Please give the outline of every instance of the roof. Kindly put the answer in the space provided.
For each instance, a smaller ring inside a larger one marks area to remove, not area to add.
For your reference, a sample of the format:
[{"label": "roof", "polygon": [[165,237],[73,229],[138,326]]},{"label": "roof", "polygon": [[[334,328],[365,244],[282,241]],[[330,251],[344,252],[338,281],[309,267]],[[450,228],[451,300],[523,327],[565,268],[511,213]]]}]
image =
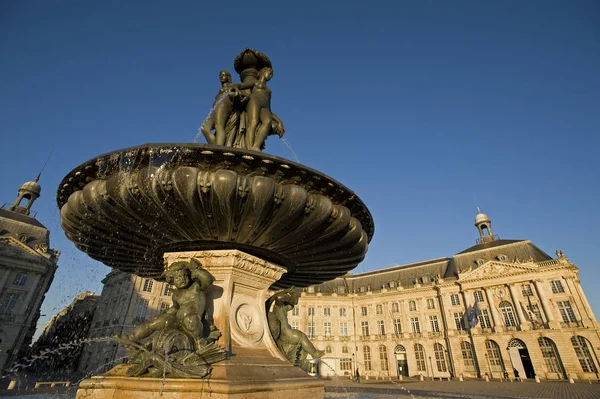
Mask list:
[{"label": "roof", "polygon": [[33,217],[8,210],[6,209],[0,208],[0,218],[12,219],[13,220],[18,221],[22,223],[30,224],[34,226],[42,228],[47,229],[46,227]]}]

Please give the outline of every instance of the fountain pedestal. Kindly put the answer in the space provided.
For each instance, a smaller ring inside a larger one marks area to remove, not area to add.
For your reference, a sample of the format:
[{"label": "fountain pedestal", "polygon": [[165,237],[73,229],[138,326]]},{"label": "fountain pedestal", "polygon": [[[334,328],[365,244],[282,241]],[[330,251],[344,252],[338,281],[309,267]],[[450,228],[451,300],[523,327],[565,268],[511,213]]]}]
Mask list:
[{"label": "fountain pedestal", "polygon": [[126,366],[121,364],[102,376],[96,376],[82,381],[76,398],[96,399],[115,398],[146,398],[150,397],[173,398],[209,398],[213,399],[230,398],[320,398],[324,398],[324,386],[322,382],[294,366],[282,355],[273,340],[267,323],[265,302],[270,295],[268,288],[286,272],[285,268],[238,250],[169,252],[164,254],[165,267],[177,261],[198,260],[216,279],[208,291],[209,316],[222,334],[218,342],[229,354],[228,359],[212,365],[213,369],[211,375],[205,379],[129,377],[125,376]]}]

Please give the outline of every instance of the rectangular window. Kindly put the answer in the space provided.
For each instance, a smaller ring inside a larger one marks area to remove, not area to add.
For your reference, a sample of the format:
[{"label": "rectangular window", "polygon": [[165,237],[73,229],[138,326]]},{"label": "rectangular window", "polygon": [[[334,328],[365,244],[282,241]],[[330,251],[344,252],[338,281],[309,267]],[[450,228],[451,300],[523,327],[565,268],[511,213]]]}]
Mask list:
[{"label": "rectangular window", "polygon": [[343,307],[339,309],[340,318],[341,317],[345,317],[346,315],[346,308]]},{"label": "rectangular window", "polygon": [[341,322],[340,325],[340,336],[345,337],[349,336],[348,335],[348,329],[347,322]]},{"label": "rectangular window", "polygon": [[18,300],[19,296],[19,294],[14,293],[10,293],[5,296],[4,300],[0,304],[0,316],[3,315],[12,315]]},{"label": "rectangular window", "polygon": [[438,319],[437,315],[432,315],[430,316],[429,316],[431,331],[434,332],[440,332]]},{"label": "rectangular window", "polygon": [[411,300],[411,301],[408,302],[409,306],[409,311],[416,311],[417,309],[416,302]]},{"label": "rectangular window", "polygon": [[385,325],[383,320],[378,320],[377,323],[378,335],[380,336],[384,336],[385,334]]},{"label": "rectangular window", "polygon": [[171,307],[169,303],[163,303],[165,302],[161,303],[160,311],[162,312],[170,308]]},{"label": "rectangular window", "polygon": [[27,280],[28,276],[26,273],[18,273],[13,281],[13,285],[16,286],[20,286],[20,287],[24,286]]},{"label": "rectangular window", "polygon": [[152,292],[153,282],[153,280],[149,279],[145,279],[144,282],[143,287],[143,291],[146,292]]},{"label": "rectangular window", "polygon": [[430,310],[435,309],[435,300],[432,298],[428,298],[427,301],[427,309],[429,309]]},{"label": "rectangular window", "polygon": [[376,307],[376,314],[380,315],[383,314],[382,304],[381,306],[381,304],[377,304]]},{"label": "rectangular window", "polygon": [[461,312],[455,312],[454,314],[454,318],[457,331],[458,330],[466,330],[464,318],[464,314],[461,310]]},{"label": "rectangular window", "polygon": [[352,359],[350,358],[341,358],[340,361],[340,369],[343,371],[351,371],[352,367]]},{"label": "rectangular window", "polygon": [[137,311],[137,320],[140,321],[145,321],[147,316],[149,302],[148,300],[140,299],[139,304]]},{"label": "rectangular window", "polygon": [[324,316],[331,316],[331,309],[329,308],[324,308]]},{"label": "rectangular window", "polygon": [[371,352],[370,347],[366,346],[364,348],[363,346],[364,365],[365,370],[370,370],[372,369],[371,358]]},{"label": "rectangular window", "polygon": [[555,293],[564,293],[564,289],[561,281],[559,280],[553,280],[555,281],[551,281],[552,292]]},{"label": "rectangular window", "polygon": [[418,317],[411,317],[411,328],[413,333],[419,333],[421,332],[420,328],[419,319]]},{"label": "rectangular window", "polygon": [[298,316],[299,314],[299,309],[296,305],[296,307],[292,308],[292,315],[294,316]]},{"label": "rectangular window", "polygon": [[315,326],[314,322],[312,321],[308,323],[308,335],[309,337],[313,337],[316,335]]},{"label": "rectangular window", "polygon": [[314,316],[315,314],[315,309],[311,307],[309,308],[308,309],[308,316]]},{"label": "rectangular window", "polygon": [[452,294],[451,297],[451,304],[455,306],[460,305],[460,298],[458,294]]},{"label": "rectangular window", "polygon": [[292,322],[291,323],[291,328],[297,330],[299,329],[299,323],[298,321],[294,321]]},{"label": "rectangular window", "polygon": [[379,348],[380,359],[381,369],[383,371],[388,371],[389,369],[389,364],[388,360],[387,349],[385,345],[381,345]]},{"label": "rectangular window", "polygon": [[567,323],[572,322],[576,322],[577,320],[574,312],[571,306],[570,301],[559,301],[558,304],[559,311],[564,322]]},{"label": "rectangular window", "polygon": [[531,297],[533,296],[533,292],[532,288],[530,284],[525,284],[523,285],[522,286],[522,293],[524,297]]},{"label": "rectangular window", "polygon": [[402,332],[401,327],[401,319],[394,319],[394,330],[395,334],[400,334]]},{"label": "rectangular window", "polygon": [[362,316],[367,316],[367,307],[363,306],[362,308],[361,306],[361,312]]},{"label": "rectangular window", "polygon": [[330,337],[331,335],[331,322],[324,322],[323,324],[324,332],[324,336],[326,337]]},{"label": "rectangular window", "polygon": [[513,310],[512,304],[504,302],[504,306],[502,302],[500,305],[500,310],[503,316],[504,321],[505,325],[509,327],[513,327],[517,325],[515,316]]},{"label": "rectangular window", "polygon": [[362,336],[364,337],[369,336],[369,326],[368,321],[362,321],[361,324],[362,332]]},{"label": "rectangular window", "polygon": [[398,303],[394,302],[393,304],[392,302],[392,312],[395,313],[399,312],[399,308]]},{"label": "rectangular window", "polygon": [[167,284],[164,285],[164,290],[163,295],[166,296],[172,296],[172,289],[171,285]]},{"label": "rectangular window", "polygon": [[481,291],[474,291],[474,297],[475,301],[482,303],[485,302],[484,299],[483,292]]},{"label": "rectangular window", "polygon": [[488,328],[488,329],[492,327],[490,319],[488,310],[486,309],[481,309],[481,313],[478,318],[481,328]]}]

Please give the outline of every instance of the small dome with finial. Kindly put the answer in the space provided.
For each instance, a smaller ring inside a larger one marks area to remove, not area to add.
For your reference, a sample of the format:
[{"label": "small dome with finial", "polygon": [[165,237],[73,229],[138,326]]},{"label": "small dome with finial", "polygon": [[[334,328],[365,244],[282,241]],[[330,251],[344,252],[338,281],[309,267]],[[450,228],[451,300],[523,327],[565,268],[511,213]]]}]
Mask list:
[{"label": "small dome with finial", "polygon": [[489,216],[483,213],[482,213],[479,207],[477,207],[477,211],[478,211],[477,215],[475,217],[475,223],[477,226],[477,224],[490,221]]},{"label": "small dome with finial", "polygon": [[23,191],[32,193],[38,195],[36,196],[40,196],[41,192],[41,187],[39,183],[38,183],[40,176],[38,175],[35,179],[34,181],[27,182],[22,185],[19,190],[19,191]]}]

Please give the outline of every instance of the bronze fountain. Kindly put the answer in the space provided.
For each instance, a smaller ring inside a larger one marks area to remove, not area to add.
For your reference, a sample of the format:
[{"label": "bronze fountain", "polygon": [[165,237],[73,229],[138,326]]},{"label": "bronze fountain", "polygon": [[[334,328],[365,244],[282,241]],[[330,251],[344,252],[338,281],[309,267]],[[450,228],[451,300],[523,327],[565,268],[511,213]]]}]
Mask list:
[{"label": "bronze fountain", "polygon": [[228,71],[220,71],[221,86],[210,114],[200,129],[209,144],[149,144],[107,153],[78,166],[62,180],[57,196],[63,230],[79,249],[110,267],[140,276],[169,282],[174,286],[173,307],[135,329],[131,334],[114,338],[127,347],[130,362],[82,382],[77,397],[143,397],[157,390],[169,397],[279,397],[283,395],[323,397],[323,383],[307,375],[309,354],[314,360],[322,355],[302,332],[290,328],[286,315],[299,301],[295,288],[316,284],[344,275],[362,262],[375,229],[371,214],[355,193],[326,175],[295,162],[262,153],[268,135],[284,135],[283,121],[271,111],[271,91],[266,85],[273,75],[271,60],[259,51],[246,49],[237,56],[233,65],[242,82],[234,84]]}]

